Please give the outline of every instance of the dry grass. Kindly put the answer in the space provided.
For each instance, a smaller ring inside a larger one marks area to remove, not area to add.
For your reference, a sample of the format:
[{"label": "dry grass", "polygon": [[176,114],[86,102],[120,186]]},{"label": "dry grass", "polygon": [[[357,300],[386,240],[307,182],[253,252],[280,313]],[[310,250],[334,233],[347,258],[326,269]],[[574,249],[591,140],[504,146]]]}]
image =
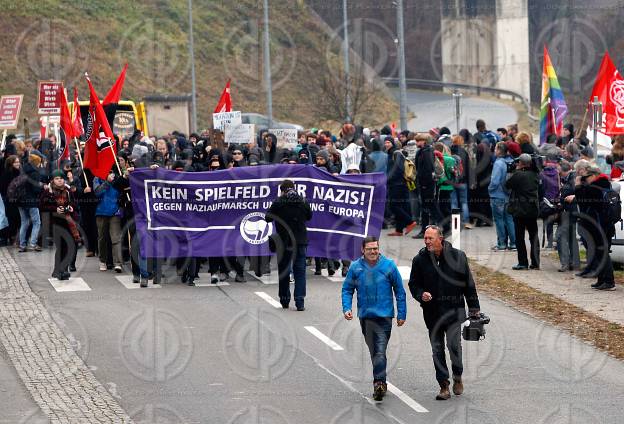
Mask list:
[{"label": "dry grass", "polygon": [[543,293],[502,273],[498,272],[472,262],[472,267],[479,291],[508,304],[515,308],[566,331],[574,336],[587,342],[619,359],[624,361],[624,327],[608,321],[549,294]]}]

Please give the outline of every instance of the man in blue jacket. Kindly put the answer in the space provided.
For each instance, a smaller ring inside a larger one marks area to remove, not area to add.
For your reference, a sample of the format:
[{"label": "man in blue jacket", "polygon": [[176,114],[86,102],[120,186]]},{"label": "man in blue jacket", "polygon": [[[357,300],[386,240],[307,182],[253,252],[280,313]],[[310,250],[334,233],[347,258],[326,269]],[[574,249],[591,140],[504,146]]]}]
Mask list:
[{"label": "man in blue jacket", "polygon": [[394,298],[396,298],[397,310],[397,325],[402,326],[406,319],[406,295],[400,273],[394,262],[380,254],[378,238],[368,237],[362,241],[362,257],[351,264],[342,288],[342,302],[344,317],[348,320],[353,320],[352,305],[353,292],[357,290],[357,296],[358,316],[363,334],[370,353],[373,367],[374,391],[373,397],[377,401],[381,401],[387,391],[386,376],[386,369],[387,363],[386,350],[391,334],[394,311]]},{"label": "man in blue jacket", "polygon": [[[507,179],[507,171],[509,164],[513,163],[513,159],[508,153],[507,145],[503,142],[499,142],[495,147],[496,160],[494,164],[488,189],[494,222],[496,227],[497,239],[497,244],[491,248],[493,251],[516,250],[515,230],[512,216],[507,211],[507,205],[509,201],[509,195],[505,187],[505,183]],[[509,245],[506,241],[509,240]]]}]

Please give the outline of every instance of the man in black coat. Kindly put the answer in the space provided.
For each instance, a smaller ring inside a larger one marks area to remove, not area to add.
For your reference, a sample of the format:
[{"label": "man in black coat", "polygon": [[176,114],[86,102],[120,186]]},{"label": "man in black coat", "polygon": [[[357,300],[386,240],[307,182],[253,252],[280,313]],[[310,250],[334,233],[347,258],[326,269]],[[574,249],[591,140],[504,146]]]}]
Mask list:
[{"label": "man in black coat", "polygon": [[460,396],[463,392],[463,383],[461,378],[463,371],[461,339],[461,325],[466,319],[465,303],[467,303],[471,317],[479,315],[480,306],[476,289],[465,253],[452,247],[450,243],[444,241],[442,228],[435,226],[430,226],[426,229],[424,238],[425,246],[413,259],[409,283],[409,288],[412,295],[420,304],[431,342],[436,378],[440,386],[440,391],[435,399],[444,400],[450,398],[449,383],[449,373],[446,362],[444,341],[445,336],[451,359],[453,376],[453,393]]},{"label": "man in black coat", "polygon": [[313,216],[309,204],[296,191],[293,181],[284,179],[280,186],[280,195],[271,205],[265,217],[266,222],[274,222],[275,226],[272,239],[275,244],[275,251],[277,255],[279,279],[279,298],[283,308],[288,309],[291,295],[289,284],[291,263],[295,281],[294,298],[296,307],[299,312],[305,310],[304,303],[306,292],[306,252],[308,241],[306,223]]},{"label": "man in black coat", "polygon": [[612,187],[607,175],[603,174],[598,166],[582,161],[578,161],[574,198],[579,206],[580,223],[584,230],[584,236],[588,245],[588,251],[594,251],[588,259],[588,264],[586,269],[578,275],[587,278],[597,277],[597,281],[590,287],[599,290],[615,290],[613,267],[609,253],[611,246],[611,240],[615,233],[614,223],[609,221],[609,206],[604,197],[604,192]]},{"label": "man in black coat", "polygon": [[[540,250],[537,220],[539,216],[539,174],[533,165],[531,156],[527,154],[521,154],[518,159],[517,168],[504,185],[510,192],[508,212],[513,218],[515,230],[518,264],[512,267],[513,270],[539,269],[540,263]],[[528,231],[531,249],[531,263],[529,267],[525,242],[525,231]]]},{"label": "man in black coat", "polygon": [[412,238],[424,238],[424,230],[429,223],[432,215],[435,221],[440,216],[436,212],[435,193],[436,185],[434,179],[434,156],[433,149],[431,145],[430,138],[425,134],[417,134],[415,139],[418,149],[415,159],[415,163],[417,174],[417,183],[421,200],[422,207],[421,212],[421,231]]}]

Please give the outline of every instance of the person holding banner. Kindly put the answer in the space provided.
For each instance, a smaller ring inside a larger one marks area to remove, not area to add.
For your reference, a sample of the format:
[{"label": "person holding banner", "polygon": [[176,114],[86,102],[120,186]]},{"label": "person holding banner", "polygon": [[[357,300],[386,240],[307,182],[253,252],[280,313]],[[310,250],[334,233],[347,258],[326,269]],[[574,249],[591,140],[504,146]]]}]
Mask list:
[{"label": "person holding banner", "polygon": [[279,293],[280,303],[284,309],[288,309],[291,296],[290,289],[290,271],[291,265],[295,281],[294,298],[297,311],[305,311],[304,300],[306,293],[306,253],[308,241],[306,224],[312,217],[312,212],[309,204],[297,192],[292,180],[284,180],[280,186],[280,195],[272,204],[266,214],[265,222],[275,222],[275,229],[271,239],[273,240],[278,263]]}]

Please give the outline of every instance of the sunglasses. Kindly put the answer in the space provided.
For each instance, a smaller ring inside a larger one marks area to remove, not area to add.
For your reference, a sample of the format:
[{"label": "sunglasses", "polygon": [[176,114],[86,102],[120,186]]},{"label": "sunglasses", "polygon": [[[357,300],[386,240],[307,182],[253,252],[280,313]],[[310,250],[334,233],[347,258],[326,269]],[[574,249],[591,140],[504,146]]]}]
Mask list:
[{"label": "sunglasses", "polygon": [[236,151],[231,154],[235,155],[242,155],[242,152],[236,152]]}]

